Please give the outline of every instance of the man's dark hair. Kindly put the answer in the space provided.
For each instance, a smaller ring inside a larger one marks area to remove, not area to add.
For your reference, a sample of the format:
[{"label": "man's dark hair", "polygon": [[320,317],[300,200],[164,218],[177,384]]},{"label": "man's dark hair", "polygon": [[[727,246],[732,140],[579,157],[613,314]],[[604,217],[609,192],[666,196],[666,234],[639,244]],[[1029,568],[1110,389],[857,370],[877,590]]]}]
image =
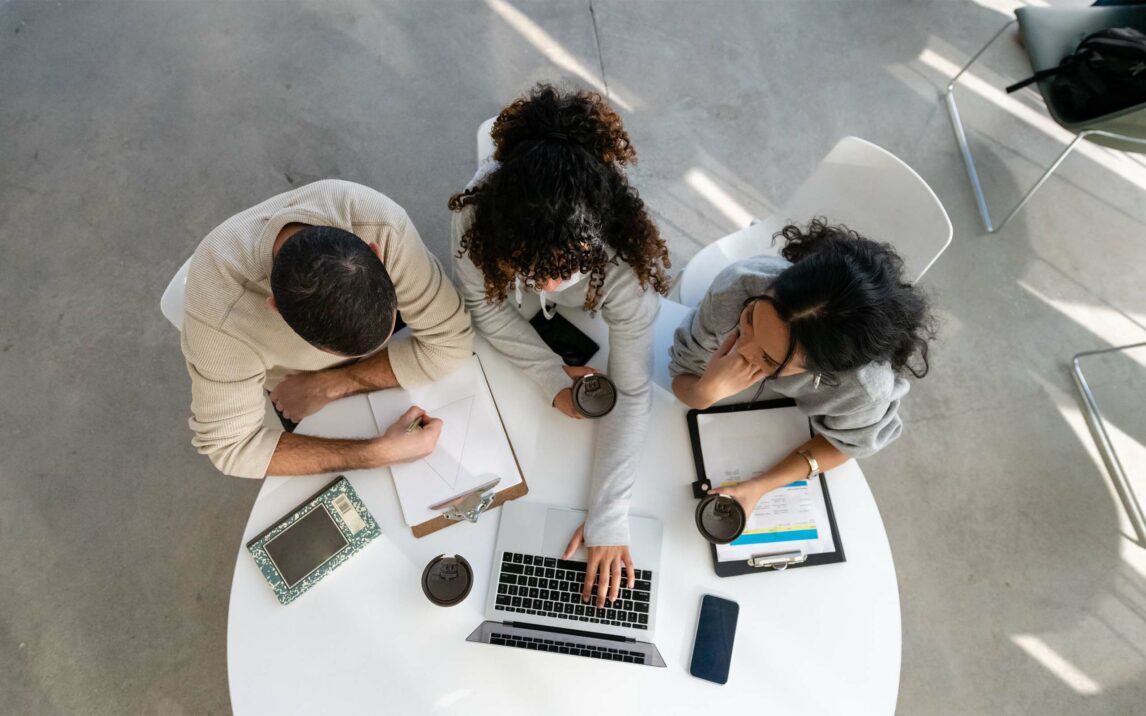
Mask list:
[{"label": "man's dark hair", "polygon": [[394,286],[381,260],[362,239],[352,233],[333,227],[309,226],[297,232],[284,242],[274,259],[271,276],[271,289],[278,310],[288,325],[307,342],[321,349],[347,356],[363,355],[380,347],[390,337],[397,306]]}]

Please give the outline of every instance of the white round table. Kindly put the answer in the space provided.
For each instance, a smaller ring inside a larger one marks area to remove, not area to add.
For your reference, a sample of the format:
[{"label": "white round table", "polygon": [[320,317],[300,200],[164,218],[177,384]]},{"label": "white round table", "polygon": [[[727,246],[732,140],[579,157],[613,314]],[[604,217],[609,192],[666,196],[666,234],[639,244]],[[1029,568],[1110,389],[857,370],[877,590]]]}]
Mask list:
[{"label": "white round table", "polygon": [[[253,507],[234,571],[228,623],[228,667],[232,707],[236,714],[424,714],[448,711],[461,714],[530,714],[697,713],[715,706],[778,715],[894,714],[897,699],[901,648],[900,608],[893,561],[880,515],[864,476],[853,460],[826,475],[847,562],[724,579],[714,575],[709,547],[695,529],[690,485],[694,475],[684,407],[658,386],[631,512],[655,516],[664,522],[658,626],[654,639],[668,668],[652,668],[466,642],[465,638],[480,623],[500,510],[416,540],[404,522],[387,468],[344,473],[383,528],[383,535],[289,606],[281,606],[257,569],[244,543],[320,488],[331,476],[267,478]],[[531,491],[524,500],[584,508],[595,423],[567,419],[481,340],[476,347]],[[728,684],[722,687],[690,676],[688,670],[701,597],[709,593],[737,601],[741,608]],[[426,562],[441,553],[464,555],[474,568],[477,580],[465,602],[452,608],[435,607],[422,594],[419,578]],[[300,431],[330,436],[365,437],[377,434],[366,397],[357,395],[331,405],[303,422]]]}]

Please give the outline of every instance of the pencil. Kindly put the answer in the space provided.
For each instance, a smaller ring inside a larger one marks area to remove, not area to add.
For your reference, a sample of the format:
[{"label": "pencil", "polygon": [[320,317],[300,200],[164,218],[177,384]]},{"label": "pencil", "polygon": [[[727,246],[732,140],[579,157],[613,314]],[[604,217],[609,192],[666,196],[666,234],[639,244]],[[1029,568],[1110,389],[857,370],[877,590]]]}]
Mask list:
[{"label": "pencil", "polygon": [[416,429],[422,427],[422,418],[418,417],[406,428],[405,433],[411,433]]}]

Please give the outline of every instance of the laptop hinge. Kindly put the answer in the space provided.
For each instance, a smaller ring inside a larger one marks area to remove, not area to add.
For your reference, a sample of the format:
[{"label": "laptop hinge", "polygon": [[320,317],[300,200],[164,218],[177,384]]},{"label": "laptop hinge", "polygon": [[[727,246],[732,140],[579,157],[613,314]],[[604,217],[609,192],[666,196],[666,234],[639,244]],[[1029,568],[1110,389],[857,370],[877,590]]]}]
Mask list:
[{"label": "laptop hinge", "polygon": [[634,643],[638,643],[635,638],[603,633],[594,632],[558,627],[540,625],[523,622],[516,622],[504,621],[503,625],[538,630],[567,635],[610,640],[619,642]]}]

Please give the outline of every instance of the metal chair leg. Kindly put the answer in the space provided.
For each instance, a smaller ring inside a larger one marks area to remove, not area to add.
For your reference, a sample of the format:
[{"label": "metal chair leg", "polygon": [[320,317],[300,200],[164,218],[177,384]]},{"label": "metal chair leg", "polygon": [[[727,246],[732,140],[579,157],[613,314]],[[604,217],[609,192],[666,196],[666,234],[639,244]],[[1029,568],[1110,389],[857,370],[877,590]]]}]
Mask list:
[{"label": "metal chair leg", "polygon": [[1132,143],[1146,145],[1146,139],[1126,136],[1104,130],[1084,130],[1077,133],[1052,164],[1026,193],[998,226],[994,225],[974,162],[955,100],[954,93],[955,86],[960,77],[1009,29],[1016,24],[1018,20],[1012,20],[1003,26],[970,60],[948,83],[943,94],[956,138],[972,187],[981,217],[988,233],[996,233],[1006,226],[1074,149],[1081,140],[1091,135],[1097,135]]},{"label": "metal chair leg", "polygon": [[954,88],[958,80],[995,42],[1007,30],[1017,24],[1017,20],[1012,20],[1005,25],[988,41],[952,79],[947,85],[944,94],[948,111],[956,137],[972,187],[978,208],[988,233],[994,233],[996,230],[992,222],[987,204],[973,159],[954,97]]},{"label": "metal chair leg", "polygon": [[1078,133],[1049,168],[1039,178],[998,226],[994,225],[974,162],[954,97],[954,89],[958,80],[1001,35],[1018,22],[1013,20],[1004,25],[970,60],[949,82],[944,93],[946,103],[956,137],[968,174],[982,220],[988,233],[995,233],[1007,225],[1010,221],[1023,207],[1077,145],[1088,132]]},{"label": "metal chair leg", "polygon": [[1125,351],[1146,346],[1146,342],[1138,343],[1105,349],[1081,352],[1074,356],[1072,373],[1081,396],[1087,420],[1098,448],[1111,475],[1118,493],[1138,540],[1139,544],[1146,545],[1146,517],[1107,433],[1101,412],[1080,365],[1080,359],[1089,356]]},{"label": "metal chair leg", "polygon": [[1002,229],[1025,205],[1036,192],[1074,149],[1079,142],[1088,134],[1084,132],[1076,135],[1051,165],[1020,200],[1018,204],[1010,211],[996,229],[992,230],[988,220],[988,232],[993,233]]}]

